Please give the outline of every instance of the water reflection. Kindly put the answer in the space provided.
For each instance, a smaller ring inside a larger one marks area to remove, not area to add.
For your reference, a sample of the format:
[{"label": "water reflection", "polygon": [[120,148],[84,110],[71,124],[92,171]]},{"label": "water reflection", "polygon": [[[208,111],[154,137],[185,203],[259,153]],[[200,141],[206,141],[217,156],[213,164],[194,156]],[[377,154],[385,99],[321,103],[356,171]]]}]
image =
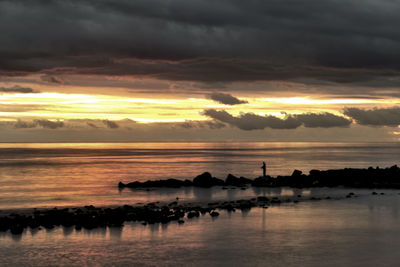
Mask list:
[{"label": "water reflection", "polygon": [[111,239],[119,239],[117,240],[121,239],[122,234],[123,230],[124,227],[122,226],[118,227],[111,227],[109,228],[110,236]]},{"label": "water reflection", "polygon": [[[174,222],[167,224],[155,224],[144,226],[138,223],[126,223],[125,227],[100,228],[91,230],[74,231],[69,228],[57,227],[50,231],[26,231],[20,235],[14,236],[9,233],[0,233],[0,256],[4,265],[40,265],[44,262],[49,265],[65,265],[72,266],[101,264],[106,265],[186,265],[190,263],[203,266],[227,265],[232,266],[250,265],[289,266],[319,266],[328,264],[334,266],[373,266],[396,266],[400,257],[397,252],[400,242],[400,221],[398,214],[400,207],[400,197],[397,192],[387,190],[383,196],[364,195],[357,198],[337,201],[302,202],[297,205],[289,204],[271,207],[267,209],[257,208],[242,212],[221,212],[219,217],[213,219],[208,215],[186,221],[182,226]],[[270,190],[259,193],[271,194]],[[321,194],[315,191],[310,194]],[[293,191],[296,195],[301,191]]]},{"label": "water reflection", "polygon": [[[125,182],[172,178],[190,179],[207,170],[220,179],[226,177],[227,173],[252,178],[261,175],[259,165],[263,161],[267,160],[268,174],[289,174],[295,169],[300,169],[306,172],[312,168],[323,169],[348,167],[389,166],[395,164],[400,155],[400,145],[395,143],[367,144],[319,143],[135,143],[131,144],[0,144],[0,209],[30,207],[77,206],[90,204],[99,205],[116,205],[133,201],[142,203],[155,195],[142,192],[125,190],[119,191],[117,185],[119,181]],[[188,198],[194,198],[192,189],[187,188],[176,192]],[[212,199],[219,195],[212,193]],[[210,199],[209,194],[203,196]],[[158,168],[153,168],[155,162]],[[159,193],[164,196],[169,194]]]},{"label": "water reflection", "polygon": [[72,234],[74,230],[74,227],[64,227],[63,225],[62,230],[63,228],[63,234],[64,236],[68,236]]}]

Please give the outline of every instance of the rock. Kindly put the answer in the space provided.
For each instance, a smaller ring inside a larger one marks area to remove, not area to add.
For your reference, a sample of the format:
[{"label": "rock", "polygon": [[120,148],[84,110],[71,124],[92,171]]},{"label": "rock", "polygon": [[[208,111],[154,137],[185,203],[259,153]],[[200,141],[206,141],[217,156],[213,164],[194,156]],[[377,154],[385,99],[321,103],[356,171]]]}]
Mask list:
[{"label": "rock", "polygon": [[372,195],[378,195],[378,193],[374,191],[373,193],[372,191]]},{"label": "rock", "polygon": [[271,203],[274,204],[280,204],[281,202],[281,200],[276,197],[274,197],[271,199]]},{"label": "rock", "polygon": [[186,221],[179,219],[181,220],[178,220],[179,225],[180,224],[184,224],[185,222]]},{"label": "rock", "polygon": [[219,216],[219,213],[215,211],[212,211],[210,214],[211,217],[215,217]]},{"label": "rock", "polygon": [[237,178],[237,177],[229,173],[225,181],[225,185],[241,187],[243,187],[248,184],[251,184],[253,181],[244,177]]},{"label": "rock", "polygon": [[208,172],[204,172],[203,174],[199,175],[194,178],[193,183],[195,186],[204,187],[210,187],[213,185],[212,181],[212,177],[210,173]]},{"label": "rock", "polygon": [[119,189],[120,188],[124,188],[126,185],[120,181],[118,184]]},{"label": "rock", "polygon": [[19,224],[16,224],[11,226],[10,230],[12,234],[17,235],[22,234],[22,233],[24,229],[24,227],[23,226]]},{"label": "rock", "polygon": [[189,218],[198,217],[200,216],[200,213],[197,211],[190,211],[189,213],[188,211],[187,218],[191,219]]},{"label": "rock", "polygon": [[259,196],[258,198],[257,196],[257,201],[260,202],[269,202],[269,198],[264,196]]},{"label": "rock", "polygon": [[252,186],[259,187],[265,187],[270,186],[274,183],[272,183],[272,178],[269,176],[265,176],[267,177],[259,177],[253,180],[255,181],[252,182]]},{"label": "rock", "polygon": [[295,169],[292,174],[291,176],[294,177],[298,177],[302,175],[302,171]]},{"label": "rock", "polygon": [[238,178],[235,176],[231,174],[228,174],[226,179],[225,180],[225,184],[228,185],[237,186],[239,183],[239,178]]},{"label": "rock", "polygon": [[213,178],[209,172],[204,172],[204,173],[195,177],[193,181],[193,185],[195,186],[208,188],[217,185],[224,185],[224,181],[220,179],[214,178]]}]

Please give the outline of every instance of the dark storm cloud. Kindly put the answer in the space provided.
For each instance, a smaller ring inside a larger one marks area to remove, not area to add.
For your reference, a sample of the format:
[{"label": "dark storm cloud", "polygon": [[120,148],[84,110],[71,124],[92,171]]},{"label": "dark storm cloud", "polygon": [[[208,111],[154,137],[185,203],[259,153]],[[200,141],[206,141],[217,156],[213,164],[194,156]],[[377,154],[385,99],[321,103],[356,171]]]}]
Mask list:
[{"label": "dark storm cloud", "polygon": [[65,73],[146,76],[167,80],[216,81],[287,80],[293,79],[327,81],[337,83],[363,83],[375,80],[384,85],[399,84],[398,80],[389,79],[399,76],[400,66],[400,33],[397,28],[400,23],[400,2],[389,0],[324,0],[295,1],[257,0],[246,1],[178,0],[171,1],[157,0],[118,1],[102,0],[68,1],[54,0],[40,1],[16,0],[12,1],[0,1],[0,75],[22,75],[38,71],[51,76]]},{"label": "dark storm cloud", "polygon": [[175,123],[175,127],[176,126],[186,129],[201,128],[216,129],[220,129],[226,127],[226,125],[220,122],[216,121],[184,121],[186,122],[179,123]]},{"label": "dark storm cloud", "polygon": [[376,108],[368,110],[364,109],[354,108],[349,108],[345,109],[344,114],[354,119],[357,123],[362,125],[379,126],[395,126],[400,125],[400,108],[396,107],[391,108],[384,108],[380,109]]},{"label": "dark storm cloud", "polygon": [[304,113],[306,114],[301,114],[295,115],[295,118],[302,122],[305,127],[312,128],[316,128],[321,127],[319,128],[341,127],[346,127],[350,125],[351,124],[351,120],[347,119],[346,118],[329,113],[318,113],[320,114],[312,113]]},{"label": "dark storm cloud", "polygon": [[41,80],[49,83],[64,84],[64,82],[61,78],[54,76],[48,75],[44,75],[40,77]]},{"label": "dark storm cloud", "polygon": [[99,128],[99,127],[92,123],[88,122],[87,121],[87,125],[92,128]]},{"label": "dark storm cloud", "polygon": [[217,102],[227,105],[235,105],[248,103],[248,101],[242,100],[239,99],[229,94],[221,93],[213,93],[209,95],[209,98]]},{"label": "dark storm cloud", "polygon": [[119,126],[116,122],[108,120],[103,120],[102,122],[108,127],[106,128],[115,129],[119,128]]},{"label": "dark storm cloud", "polygon": [[227,112],[222,110],[220,111],[212,109],[208,109],[203,112],[204,115],[221,122],[226,123],[230,125],[235,126],[243,130],[257,130],[264,129],[267,127],[274,129],[294,129],[300,126],[301,122],[290,116],[285,119],[281,119],[273,116],[261,116],[250,113],[246,113],[242,114],[238,117],[233,116]]},{"label": "dark storm cloud", "polygon": [[44,119],[35,119],[37,120],[29,121],[25,121],[19,120],[14,123],[14,128],[24,129],[29,128],[33,128],[40,127],[50,129],[55,129],[65,127],[64,122],[60,121],[51,121]]},{"label": "dark storm cloud", "polygon": [[40,93],[40,92],[31,88],[23,87],[16,85],[12,87],[0,87],[0,93]]},{"label": "dark storm cloud", "polygon": [[30,122],[19,120],[18,121],[14,123],[14,128],[26,129],[27,128],[34,128],[38,125],[36,123]]},{"label": "dark storm cloud", "polygon": [[295,115],[290,115],[283,119],[278,118],[274,116],[262,116],[251,113],[245,113],[241,114],[237,117],[235,117],[223,110],[220,111],[212,109],[208,109],[203,112],[203,115],[207,116],[213,119],[239,128],[243,130],[256,130],[268,128],[277,129],[295,129],[303,125],[308,128],[316,128],[345,127],[350,125],[351,121],[345,118],[328,113],[322,113],[318,114],[310,113]]},{"label": "dark storm cloud", "polygon": [[55,129],[64,127],[64,122],[60,121],[51,121],[43,119],[38,119],[40,120],[34,120],[34,123],[41,127],[51,129]]}]

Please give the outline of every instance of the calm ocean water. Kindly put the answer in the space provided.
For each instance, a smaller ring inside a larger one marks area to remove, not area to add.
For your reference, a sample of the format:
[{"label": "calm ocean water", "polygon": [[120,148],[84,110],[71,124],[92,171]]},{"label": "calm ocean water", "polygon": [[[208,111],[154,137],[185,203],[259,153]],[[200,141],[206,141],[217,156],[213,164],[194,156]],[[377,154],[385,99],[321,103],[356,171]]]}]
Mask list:
[{"label": "calm ocean water", "polygon": [[[166,224],[142,225],[138,223],[127,223],[121,228],[103,228],[77,231],[72,228],[57,227],[51,230],[39,230],[26,229],[22,235],[12,235],[8,232],[0,234],[0,266],[397,266],[400,259],[398,252],[400,248],[400,190],[378,190],[385,195],[372,196],[369,189],[324,188],[302,189],[276,188],[250,188],[246,190],[213,188],[209,189],[193,188],[146,190],[118,190],[117,182],[125,181],[172,178],[184,179],[191,178],[204,171],[209,171],[217,177],[224,178],[228,173],[253,178],[261,175],[261,161],[267,161],[267,172],[272,175],[289,174],[295,169],[302,170],[376,166],[384,167],[394,165],[400,157],[400,145],[396,143],[366,144],[320,143],[109,143],[105,144],[0,144],[0,209],[65,206],[134,204],[152,201],[172,201],[178,196],[181,201],[199,202],[248,198],[258,195],[296,195],[341,198],[341,200],[325,200],[273,206],[267,209],[254,208],[249,211],[223,212],[215,219],[206,214],[197,219],[185,219],[183,226],[173,222]],[[342,199],[350,191],[355,192],[358,198]]]},{"label": "calm ocean water", "polygon": [[356,144],[342,143],[83,143],[60,143],[42,144],[2,143],[0,147],[0,209],[36,207],[71,206],[92,204],[97,205],[111,205],[161,200],[169,201],[177,196],[187,200],[195,200],[242,197],[257,194],[248,190],[236,193],[204,192],[200,189],[142,191],[118,190],[117,185],[119,181],[127,182],[169,178],[190,179],[205,171],[209,171],[216,177],[225,178],[228,173],[253,178],[260,176],[262,160],[267,162],[267,173],[271,175],[290,174],[295,168],[307,172],[311,169],[327,169],[349,167],[389,166],[399,163],[400,155],[400,143],[360,143]]},{"label": "calm ocean water", "polygon": [[[324,200],[317,202],[303,202],[271,207],[267,209],[255,208],[247,212],[237,211],[233,213],[221,212],[220,216],[214,219],[207,215],[195,219],[187,220],[182,226],[174,222],[167,224],[157,224],[144,226],[138,223],[128,224],[120,228],[103,228],[77,231],[72,228],[57,227],[51,230],[27,230],[21,235],[13,236],[9,233],[0,233],[0,266],[226,266],[354,266],[398,266],[400,259],[399,249],[400,245],[400,196],[393,191],[383,190],[386,195],[372,196],[361,190],[353,190],[357,195],[365,193],[357,198],[337,200]],[[335,193],[336,189],[331,189],[331,193]]]}]

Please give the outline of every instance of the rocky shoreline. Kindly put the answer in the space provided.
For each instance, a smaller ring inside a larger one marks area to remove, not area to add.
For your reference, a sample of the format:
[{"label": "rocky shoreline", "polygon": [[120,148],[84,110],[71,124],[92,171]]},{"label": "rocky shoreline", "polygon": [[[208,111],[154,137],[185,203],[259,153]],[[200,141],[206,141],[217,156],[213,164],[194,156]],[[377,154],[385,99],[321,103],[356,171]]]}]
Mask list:
[{"label": "rocky shoreline", "polygon": [[[20,235],[26,228],[35,229],[51,229],[58,226],[69,227],[74,227],[78,232],[83,228],[88,230],[96,228],[107,227],[121,227],[126,222],[135,222],[142,223],[143,225],[159,223],[164,224],[175,221],[176,223],[183,224],[187,220],[201,216],[219,217],[219,211],[234,212],[238,210],[243,212],[248,211],[254,207],[265,208],[275,205],[290,203],[295,204],[305,201],[319,201],[323,199],[328,200],[359,197],[352,192],[350,192],[340,197],[305,197],[300,195],[281,197],[272,197],[260,196],[249,199],[243,199],[231,201],[221,201],[205,203],[181,203],[178,198],[174,201],[169,203],[164,203],[154,202],[143,205],[125,205],[117,207],[100,207],[88,206],[76,208],[62,208],[26,210],[23,212],[14,211],[4,215],[0,216],[0,232],[5,232],[9,231],[14,235]],[[378,193],[373,190],[372,195],[382,195],[385,193]]]},{"label": "rocky shoreline", "polygon": [[[265,208],[283,203],[298,203],[302,201],[317,201],[323,199],[340,199],[357,197],[352,191],[345,195],[334,198],[327,195],[322,198],[312,197],[305,197],[301,195],[273,197],[260,196],[249,199],[243,199],[228,201],[221,201],[206,203],[183,203],[177,198],[175,202],[165,203],[155,202],[133,206],[127,205],[116,207],[100,207],[88,206],[76,208],[35,209],[31,210],[3,212],[0,216],[0,232],[10,232],[15,235],[21,234],[26,228],[37,229],[51,229],[58,226],[73,227],[78,231],[83,228],[90,229],[101,227],[121,227],[126,222],[138,222],[144,224],[160,223],[164,224],[174,221],[182,225],[187,220],[204,215],[215,217],[219,217],[219,211],[234,212],[238,210],[245,211],[255,207]],[[293,187],[300,188],[323,187],[383,188],[400,188],[400,169],[396,165],[389,168],[347,169],[322,171],[316,170],[310,171],[309,175],[304,175],[301,171],[295,170],[291,176],[280,176],[274,177],[268,176],[251,179],[243,177],[236,177],[230,174],[224,180],[213,177],[210,173],[206,172],[196,177],[192,181],[171,179],[145,182],[119,183],[119,188],[173,188],[191,186],[207,188],[214,186],[222,186],[222,189],[228,189],[228,186],[247,188],[249,185],[255,187]],[[372,191],[371,195],[380,195],[385,194]]]},{"label": "rocky shoreline", "polygon": [[212,176],[209,172],[205,172],[192,180],[186,180],[170,179],[141,182],[137,181],[128,183],[119,182],[118,188],[155,188],[159,187],[174,188],[191,186],[208,188],[214,186],[229,186],[244,187],[250,185],[256,187],[292,187],[299,188],[322,187],[336,187],[340,186],[358,188],[387,188],[400,189],[400,168],[396,165],[387,168],[371,167],[367,169],[361,169],[349,168],[323,171],[319,170],[311,170],[308,175],[303,174],[301,170],[294,170],[291,176],[280,176],[274,177],[268,176],[264,176],[253,179],[242,177],[237,177],[229,173],[225,180],[220,179]]}]

